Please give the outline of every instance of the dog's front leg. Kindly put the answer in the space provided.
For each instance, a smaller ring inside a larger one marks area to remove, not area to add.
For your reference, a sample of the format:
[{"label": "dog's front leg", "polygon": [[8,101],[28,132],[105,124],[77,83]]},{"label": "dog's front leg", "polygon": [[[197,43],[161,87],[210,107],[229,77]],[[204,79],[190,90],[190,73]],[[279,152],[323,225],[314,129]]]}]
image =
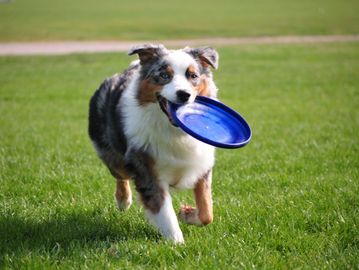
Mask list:
[{"label": "dog's front leg", "polygon": [[147,207],[145,206],[149,202],[144,203],[146,213],[151,223],[158,228],[160,232],[164,237],[173,241],[176,243],[183,243],[184,241],[183,237],[182,232],[179,226],[176,214],[173,208],[172,203],[171,197],[168,189],[163,190],[163,198],[159,204],[155,205],[155,209]]},{"label": "dog's front leg", "polygon": [[210,171],[204,175],[205,176],[200,177],[196,184],[194,189],[194,193],[196,204],[196,208],[186,205],[181,207],[179,217],[182,221],[188,224],[198,225],[199,226],[206,225],[210,224],[213,220],[213,212],[211,191],[212,171]]},{"label": "dog's front leg", "polygon": [[127,169],[132,172],[135,183],[136,189],[139,194],[145,210],[145,212],[152,224],[157,227],[160,232],[164,237],[177,243],[183,243],[184,241],[183,236],[178,223],[177,217],[173,208],[168,186],[167,184],[160,185],[157,175],[154,169],[154,161],[147,153],[136,151],[131,151],[126,155],[127,161]]}]

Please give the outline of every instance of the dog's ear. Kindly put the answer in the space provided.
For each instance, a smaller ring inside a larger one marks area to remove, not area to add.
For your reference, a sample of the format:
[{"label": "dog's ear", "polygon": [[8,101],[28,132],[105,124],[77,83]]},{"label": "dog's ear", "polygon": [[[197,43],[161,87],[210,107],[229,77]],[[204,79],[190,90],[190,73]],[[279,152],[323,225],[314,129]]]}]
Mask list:
[{"label": "dog's ear", "polygon": [[138,54],[140,61],[141,65],[152,62],[152,61],[165,54],[166,48],[161,44],[157,45],[149,44],[144,44],[146,45],[137,46],[133,47],[129,52],[128,55]]},{"label": "dog's ear", "polygon": [[188,53],[194,57],[204,68],[208,68],[210,66],[215,69],[219,68],[218,67],[218,64],[219,56],[216,50],[210,47],[206,47],[192,48],[187,47],[183,50],[187,53]]}]

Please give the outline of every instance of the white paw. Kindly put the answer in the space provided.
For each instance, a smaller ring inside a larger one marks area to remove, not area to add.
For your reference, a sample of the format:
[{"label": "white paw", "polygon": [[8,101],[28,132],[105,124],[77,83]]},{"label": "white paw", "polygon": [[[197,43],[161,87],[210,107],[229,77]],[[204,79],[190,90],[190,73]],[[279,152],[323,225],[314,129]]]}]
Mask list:
[{"label": "white paw", "polygon": [[183,205],[182,207],[181,205],[180,211],[178,215],[179,219],[185,223],[193,225],[201,226],[202,224],[198,216],[198,210],[195,208],[187,205]]},{"label": "white paw", "polygon": [[171,241],[176,244],[183,244],[184,242],[184,240],[183,235],[181,230],[177,230],[179,231],[171,232],[172,233],[166,232],[161,232],[166,239]]},{"label": "white paw", "polygon": [[165,193],[165,197],[160,210],[156,213],[151,212],[151,210],[146,209],[146,214],[149,219],[150,223],[154,225],[165,238],[175,243],[175,244],[179,244],[184,243],[184,240],[182,232],[179,226],[176,214],[173,208],[171,198],[168,193]]},{"label": "white paw", "polygon": [[127,198],[119,200],[116,198],[117,205],[119,210],[124,211],[128,210],[130,207],[132,203],[132,196],[130,196]]}]

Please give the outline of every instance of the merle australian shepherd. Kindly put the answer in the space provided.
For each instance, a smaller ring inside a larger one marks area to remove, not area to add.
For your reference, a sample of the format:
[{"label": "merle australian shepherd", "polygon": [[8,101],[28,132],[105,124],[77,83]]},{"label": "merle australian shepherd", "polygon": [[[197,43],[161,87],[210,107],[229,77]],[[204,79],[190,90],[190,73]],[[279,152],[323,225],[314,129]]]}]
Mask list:
[{"label": "merle australian shepherd", "polygon": [[144,210],[149,220],[160,232],[164,237],[178,243],[182,243],[184,238],[178,223],[177,215],[173,208],[170,192],[170,188],[193,188],[196,207],[185,205],[180,208],[178,218],[187,224],[206,225],[212,222],[213,218],[211,190],[212,170],[215,160],[215,148],[190,136],[174,125],[168,110],[168,102],[183,104],[193,102],[198,94],[216,99],[217,88],[214,84],[210,68],[218,68],[218,53],[210,47],[192,48],[186,48],[178,50],[168,50],[162,45],[145,45],[132,48],[128,55],[138,54],[139,59],[131,63],[129,67],[121,74],[117,74],[105,80],[93,96],[90,103],[89,120],[89,134],[99,156],[116,180],[116,190],[115,195],[119,209],[125,210],[129,208],[132,202],[132,197],[129,180],[133,178],[136,189],[143,204]]}]

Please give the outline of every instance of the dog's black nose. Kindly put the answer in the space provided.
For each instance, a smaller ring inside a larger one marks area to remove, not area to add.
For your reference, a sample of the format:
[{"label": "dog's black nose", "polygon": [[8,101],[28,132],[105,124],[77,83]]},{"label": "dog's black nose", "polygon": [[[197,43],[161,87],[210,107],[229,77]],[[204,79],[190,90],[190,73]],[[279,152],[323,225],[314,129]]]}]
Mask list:
[{"label": "dog's black nose", "polygon": [[183,90],[178,90],[176,93],[178,102],[183,103],[184,103],[188,101],[191,95],[191,94]]}]

